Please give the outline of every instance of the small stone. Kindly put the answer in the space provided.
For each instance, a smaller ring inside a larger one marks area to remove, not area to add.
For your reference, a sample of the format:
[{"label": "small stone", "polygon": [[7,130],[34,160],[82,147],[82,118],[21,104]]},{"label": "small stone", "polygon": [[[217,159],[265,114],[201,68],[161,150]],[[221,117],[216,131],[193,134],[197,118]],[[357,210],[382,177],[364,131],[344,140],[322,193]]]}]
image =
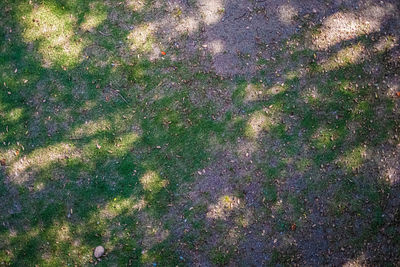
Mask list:
[{"label": "small stone", "polygon": [[97,259],[98,258],[102,257],[105,251],[104,247],[102,246],[97,246],[94,251],[94,255]]}]

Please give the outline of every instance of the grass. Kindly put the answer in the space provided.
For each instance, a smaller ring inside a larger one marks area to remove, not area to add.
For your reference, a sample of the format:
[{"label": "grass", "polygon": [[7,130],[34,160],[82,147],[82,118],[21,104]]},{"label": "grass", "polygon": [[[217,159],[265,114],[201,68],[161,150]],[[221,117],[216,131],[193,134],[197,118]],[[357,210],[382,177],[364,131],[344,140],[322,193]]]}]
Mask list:
[{"label": "grass", "polygon": [[[355,40],[356,46],[343,43],[347,50],[327,52],[331,63],[321,67],[312,47],[292,45],[316,30],[306,30],[284,41],[285,48],[275,52],[274,61],[263,59],[258,60],[259,71],[251,77],[239,76],[227,79],[193,65],[204,62],[201,54],[190,55],[164,43],[155,60],[150,56],[160,39],[151,22],[167,10],[155,10],[152,0],[132,9],[124,4],[86,0],[62,1],[6,1],[0,4],[4,13],[0,22],[0,70],[2,83],[0,93],[0,238],[0,265],[23,266],[98,265],[150,265],[169,266],[190,265],[198,254],[217,266],[242,261],[244,255],[234,249],[244,240],[249,229],[261,230],[260,220],[273,226],[269,237],[279,239],[276,246],[264,241],[270,265],[294,263],[299,252],[281,240],[292,239],[302,242],[302,230],[305,234],[315,222],[311,218],[318,206],[330,222],[340,226],[357,224],[357,231],[345,227],[339,235],[341,246],[354,246],[353,255],[362,254],[365,247],[359,244],[379,241],[378,232],[387,231],[387,236],[395,236],[397,225],[386,227],[385,209],[391,186],[380,169],[377,151],[398,141],[399,120],[396,116],[398,99],[384,92],[385,80],[398,70],[386,64],[389,49],[374,53],[364,61],[348,57],[354,49],[371,49],[377,41],[366,34]],[[227,151],[239,158],[224,163],[234,182],[235,199],[250,203],[248,186],[261,175],[260,192],[255,194],[253,206],[234,206],[228,194],[213,195],[212,183],[193,199],[187,197],[213,168],[222,176],[224,166],[209,167],[221,159],[221,151]],[[221,198],[228,217],[216,220],[207,215],[211,206]],[[241,158],[239,142],[257,147],[249,156]],[[106,255],[98,262],[93,256],[93,249],[99,245],[106,247]],[[372,78],[367,68],[377,63],[383,70]],[[244,174],[238,165],[247,160],[250,171]],[[174,9],[175,17],[182,18],[184,10]],[[299,226],[296,231],[289,229],[294,222]],[[279,77],[274,76],[277,69],[284,71]],[[332,63],[338,56],[344,63]],[[341,251],[332,243],[332,251]]]}]

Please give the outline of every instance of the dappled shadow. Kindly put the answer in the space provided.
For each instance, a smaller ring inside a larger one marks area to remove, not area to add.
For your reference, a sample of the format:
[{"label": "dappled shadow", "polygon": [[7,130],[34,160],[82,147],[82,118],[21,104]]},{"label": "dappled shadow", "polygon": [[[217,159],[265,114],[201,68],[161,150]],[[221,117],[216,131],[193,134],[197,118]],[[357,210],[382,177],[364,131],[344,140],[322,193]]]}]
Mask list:
[{"label": "dappled shadow", "polygon": [[1,263],[14,265],[45,264],[61,265],[72,264],[84,265],[93,262],[92,249],[102,243],[108,252],[102,264],[131,264],[198,265],[275,264],[338,265],[354,263],[369,264],[398,263],[398,200],[399,154],[398,137],[399,35],[398,4],[387,0],[377,4],[360,1],[341,1],[325,4],[314,1],[299,1],[283,4],[279,1],[142,1],[103,2],[95,1],[50,1],[27,3],[17,1],[0,4],[5,13],[1,21],[2,53],[0,61],[3,88],[0,93],[1,135],[0,235]]}]

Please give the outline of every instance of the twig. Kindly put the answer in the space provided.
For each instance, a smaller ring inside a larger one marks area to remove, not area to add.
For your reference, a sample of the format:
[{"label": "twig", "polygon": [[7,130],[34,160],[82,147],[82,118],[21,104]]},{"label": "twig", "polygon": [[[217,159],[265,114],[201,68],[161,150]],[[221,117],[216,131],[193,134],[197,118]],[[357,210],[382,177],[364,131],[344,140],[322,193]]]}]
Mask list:
[{"label": "twig", "polygon": [[244,13],[244,14],[238,17],[234,18],[234,20],[237,20],[243,18],[245,15],[246,17],[247,12]]},{"label": "twig", "polygon": [[116,92],[122,99],[128,106],[129,104],[125,98],[118,92]]},{"label": "twig", "polygon": [[101,32],[99,29],[98,31],[99,33],[105,36],[110,36],[112,34],[108,34]]}]

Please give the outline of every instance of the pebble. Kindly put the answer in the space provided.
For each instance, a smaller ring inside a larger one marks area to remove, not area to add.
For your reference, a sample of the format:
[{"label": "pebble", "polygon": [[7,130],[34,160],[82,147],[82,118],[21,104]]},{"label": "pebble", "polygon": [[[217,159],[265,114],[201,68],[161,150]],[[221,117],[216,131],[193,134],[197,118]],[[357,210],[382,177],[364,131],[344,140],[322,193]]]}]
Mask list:
[{"label": "pebble", "polygon": [[104,247],[102,246],[97,246],[94,251],[94,256],[97,258],[99,258],[103,256],[105,251]]}]

